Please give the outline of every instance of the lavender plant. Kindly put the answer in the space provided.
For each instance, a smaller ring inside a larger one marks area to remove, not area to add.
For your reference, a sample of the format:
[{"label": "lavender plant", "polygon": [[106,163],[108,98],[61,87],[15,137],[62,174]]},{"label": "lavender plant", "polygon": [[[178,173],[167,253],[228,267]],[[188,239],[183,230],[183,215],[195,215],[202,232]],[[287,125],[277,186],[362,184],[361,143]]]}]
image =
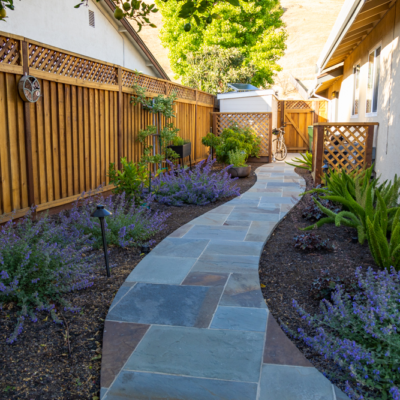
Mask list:
[{"label": "lavender plant", "polygon": [[63,306],[67,310],[73,311],[73,307],[61,297],[65,293],[89,287],[93,284],[92,274],[93,266],[93,257],[83,255],[90,249],[86,244],[87,238],[78,230],[69,228],[66,222],[57,223],[46,215],[36,222],[32,222],[32,210],[21,221],[15,222],[11,220],[0,229],[0,309],[2,303],[15,302],[20,308],[16,327],[12,335],[7,340],[11,345],[22,331],[25,318],[30,317],[33,322],[37,321],[36,311],[48,311],[55,323],[62,323],[57,316],[55,304]]},{"label": "lavender plant", "polygon": [[[83,198],[83,196],[75,202],[71,211],[63,215],[63,220],[75,227],[76,230],[81,231],[86,235],[89,235],[88,242],[94,248],[100,248],[102,245],[102,236],[99,220],[90,217],[96,208],[97,204],[104,204],[106,209],[113,213],[111,216],[105,218],[106,237],[109,244],[125,247],[144,244],[143,243],[153,244],[152,238],[156,233],[161,231],[165,227],[164,223],[170,214],[156,211],[155,212],[146,206],[136,206],[134,201],[128,200],[124,192],[118,195],[105,198],[100,194],[91,197]],[[149,198],[144,201],[146,205],[150,204],[152,199]]]},{"label": "lavender plant", "polygon": [[364,276],[360,267],[355,273],[359,289],[354,296],[343,290],[342,286],[337,285],[335,291],[332,295],[332,301],[321,300],[321,313],[313,316],[305,312],[294,299],[293,304],[301,316],[315,331],[315,337],[308,336],[304,330],[299,328],[297,333],[293,333],[284,326],[285,330],[304,342],[326,358],[334,361],[345,374],[347,393],[352,399],[372,399],[371,395],[378,393],[381,399],[399,399],[400,376],[400,338],[399,334],[400,322],[400,273],[393,269],[374,272],[370,267]]},{"label": "lavender plant", "polygon": [[178,165],[177,169],[172,163],[168,161],[171,168],[170,172],[164,174],[160,174],[154,181],[154,194],[157,201],[164,204],[178,206],[186,204],[206,205],[224,197],[239,196],[240,192],[237,186],[232,179],[227,172],[230,166],[218,172],[211,172],[215,161],[208,157],[207,161],[204,160],[195,166],[194,171],[186,170]]}]

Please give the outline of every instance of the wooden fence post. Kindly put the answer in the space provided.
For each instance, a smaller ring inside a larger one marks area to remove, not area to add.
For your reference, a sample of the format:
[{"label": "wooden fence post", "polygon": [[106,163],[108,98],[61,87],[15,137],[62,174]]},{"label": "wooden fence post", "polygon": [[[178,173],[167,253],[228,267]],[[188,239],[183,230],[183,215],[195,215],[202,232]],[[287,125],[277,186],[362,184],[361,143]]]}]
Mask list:
[{"label": "wooden fence post", "polygon": [[367,129],[366,145],[365,152],[364,168],[369,168],[372,164],[372,153],[373,145],[374,129],[374,125],[369,125]]},{"label": "wooden fence post", "polygon": [[197,128],[197,122],[198,112],[197,114],[198,108],[198,90],[195,90],[195,96],[196,100],[195,109],[195,126],[194,145],[194,162],[196,165],[197,159],[197,151],[196,153],[197,147],[197,139],[198,135]]},{"label": "wooden fence post", "polygon": [[[32,148],[31,127],[31,109],[30,111],[31,104],[28,102],[24,102],[24,115],[25,137],[25,147],[28,187],[28,203],[30,207],[36,203],[35,200],[33,173]],[[28,44],[26,41],[22,41],[22,51],[23,73],[25,75],[29,75],[29,63]]]},{"label": "wooden fence post", "polygon": [[321,184],[322,170],[323,157],[324,147],[324,126],[314,125],[314,139],[315,141],[313,159],[314,157],[314,181],[316,185]]},{"label": "wooden fence post", "polygon": [[268,163],[272,163],[272,113],[269,113],[268,116]]},{"label": "wooden fence post", "polygon": [[212,115],[212,131],[213,131],[212,133],[217,136],[218,132],[217,131],[217,113],[213,112]]},{"label": "wooden fence post", "polygon": [[122,81],[122,68],[118,66],[118,85],[119,89],[118,98],[118,168],[121,169],[122,167],[121,161],[121,157],[123,157],[123,109],[124,111],[123,104]]},{"label": "wooden fence post", "polygon": [[285,101],[281,101],[281,128],[284,124],[285,120],[284,116],[285,118]]}]

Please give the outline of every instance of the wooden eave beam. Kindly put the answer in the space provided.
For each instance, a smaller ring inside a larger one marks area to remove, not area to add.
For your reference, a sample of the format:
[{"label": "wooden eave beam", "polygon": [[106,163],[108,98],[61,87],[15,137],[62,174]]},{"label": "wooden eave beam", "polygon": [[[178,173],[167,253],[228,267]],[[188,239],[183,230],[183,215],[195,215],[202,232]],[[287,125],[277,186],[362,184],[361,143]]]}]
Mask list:
[{"label": "wooden eave beam", "polygon": [[359,22],[361,21],[380,14],[387,11],[389,9],[390,3],[386,3],[378,7],[376,7],[370,10],[365,12],[361,12],[356,19],[355,22]]},{"label": "wooden eave beam", "polygon": [[352,32],[356,30],[356,29],[363,28],[368,25],[372,23],[373,24],[380,20],[381,18],[381,14],[379,14],[368,18],[356,23],[357,22],[353,23],[352,27],[350,28],[348,32]]},{"label": "wooden eave beam", "polygon": [[364,6],[359,14],[360,15],[372,9],[379,7],[383,5],[391,2],[393,0],[371,0],[367,2],[366,2]]}]

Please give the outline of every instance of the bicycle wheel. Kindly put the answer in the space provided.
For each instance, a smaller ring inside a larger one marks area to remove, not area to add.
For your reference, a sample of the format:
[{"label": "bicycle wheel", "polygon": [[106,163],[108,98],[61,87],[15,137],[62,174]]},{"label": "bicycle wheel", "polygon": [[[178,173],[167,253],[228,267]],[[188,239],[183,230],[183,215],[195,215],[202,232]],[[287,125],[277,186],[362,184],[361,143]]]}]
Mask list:
[{"label": "bicycle wheel", "polygon": [[277,161],[282,161],[286,158],[287,154],[287,148],[285,144],[277,138],[273,140],[273,148],[275,149],[275,153],[274,156]]}]

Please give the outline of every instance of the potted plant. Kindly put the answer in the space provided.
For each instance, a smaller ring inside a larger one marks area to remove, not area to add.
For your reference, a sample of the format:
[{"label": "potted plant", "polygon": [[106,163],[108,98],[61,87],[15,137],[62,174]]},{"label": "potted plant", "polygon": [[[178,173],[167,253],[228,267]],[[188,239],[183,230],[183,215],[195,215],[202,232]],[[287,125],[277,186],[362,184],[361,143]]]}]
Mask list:
[{"label": "potted plant", "polygon": [[172,141],[172,145],[167,146],[168,149],[170,149],[178,155],[177,159],[178,158],[182,159],[182,164],[184,158],[189,156],[190,163],[191,165],[191,151],[192,149],[191,142],[178,136],[175,136]]},{"label": "potted plant", "polygon": [[237,177],[242,178],[249,176],[251,170],[251,166],[249,166],[245,163],[247,156],[246,152],[238,150],[234,150],[228,152],[229,163],[233,166],[228,169],[228,173],[233,177]]}]

